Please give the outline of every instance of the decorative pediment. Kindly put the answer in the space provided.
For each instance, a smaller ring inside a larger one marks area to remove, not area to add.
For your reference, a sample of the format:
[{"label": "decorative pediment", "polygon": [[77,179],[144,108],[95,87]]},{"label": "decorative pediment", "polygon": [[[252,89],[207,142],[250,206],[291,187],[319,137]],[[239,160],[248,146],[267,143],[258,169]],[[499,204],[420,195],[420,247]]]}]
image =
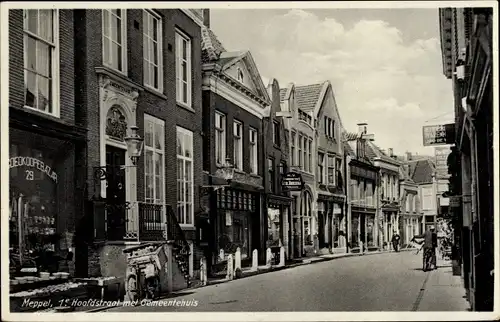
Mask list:
[{"label": "decorative pediment", "polygon": [[253,59],[249,51],[243,52],[223,52],[220,57],[220,61],[223,63],[222,70],[225,75],[237,81],[237,83],[244,87],[249,91],[256,95],[261,100],[266,101],[270,101],[265,85],[263,83],[261,76]]}]

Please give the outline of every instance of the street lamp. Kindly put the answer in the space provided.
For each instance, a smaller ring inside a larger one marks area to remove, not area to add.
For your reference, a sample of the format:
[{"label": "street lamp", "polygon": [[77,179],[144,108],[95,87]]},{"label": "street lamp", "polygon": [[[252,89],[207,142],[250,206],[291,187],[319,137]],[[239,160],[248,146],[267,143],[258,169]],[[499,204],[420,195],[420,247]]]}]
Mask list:
[{"label": "street lamp", "polygon": [[142,152],[144,140],[138,133],[139,128],[136,126],[131,126],[130,128],[131,132],[130,136],[125,137],[124,139],[127,145],[127,149],[128,153],[133,165],[135,166]]}]

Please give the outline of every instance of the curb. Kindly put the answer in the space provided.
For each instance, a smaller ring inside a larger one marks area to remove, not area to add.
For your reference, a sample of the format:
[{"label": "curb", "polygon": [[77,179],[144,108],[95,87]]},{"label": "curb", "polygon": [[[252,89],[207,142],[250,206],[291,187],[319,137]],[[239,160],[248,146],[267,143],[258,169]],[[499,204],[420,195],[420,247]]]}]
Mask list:
[{"label": "curb", "polygon": [[[231,280],[225,279],[216,280],[206,284],[207,285],[198,285],[180,290],[181,291],[187,291],[214,285],[226,283],[234,280],[238,280],[253,276],[259,275],[271,272],[284,270],[300,266],[308,265],[317,263],[330,261],[343,258],[350,257],[355,257],[372,255],[381,254],[394,253],[394,251],[374,251],[376,252],[358,253],[348,253],[342,254],[338,256],[332,257],[322,257],[314,259],[304,259],[302,263],[297,263],[285,266],[271,266],[270,268],[258,269],[255,271],[248,271],[239,278]],[[114,308],[119,306],[106,306],[80,312],[83,313],[93,313],[102,311]],[[169,298],[172,294],[168,294],[164,296],[161,296],[159,299]],[[399,250],[399,252],[412,251],[416,249],[405,249]]]}]

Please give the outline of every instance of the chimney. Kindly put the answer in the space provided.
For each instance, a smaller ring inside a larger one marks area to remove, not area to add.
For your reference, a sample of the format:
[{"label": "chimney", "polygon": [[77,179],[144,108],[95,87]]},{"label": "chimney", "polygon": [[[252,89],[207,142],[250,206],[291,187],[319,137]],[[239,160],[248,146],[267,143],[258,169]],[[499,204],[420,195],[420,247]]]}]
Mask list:
[{"label": "chimney", "polygon": [[363,134],[367,134],[367,123],[360,123],[356,124],[358,125],[358,135]]},{"label": "chimney", "polygon": [[203,9],[203,21],[204,25],[208,28],[210,28],[210,9]]},{"label": "chimney", "polygon": [[406,161],[411,161],[412,159],[412,153],[410,152],[406,152]]},{"label": "chimney", "polygon": [[388,155],[389,157],[393,157],[394,153],[393,155],[393,148],[389,148],[388,151]]}]

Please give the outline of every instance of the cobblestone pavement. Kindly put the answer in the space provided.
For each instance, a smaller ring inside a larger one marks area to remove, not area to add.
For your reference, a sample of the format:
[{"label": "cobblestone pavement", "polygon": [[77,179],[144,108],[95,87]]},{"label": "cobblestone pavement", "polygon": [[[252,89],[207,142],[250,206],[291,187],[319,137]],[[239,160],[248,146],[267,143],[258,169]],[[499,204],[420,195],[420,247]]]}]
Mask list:
[{"label": "cobblestone pavement", "polygon": [[462,297],[465,293],[458,276],[452,276],[450,263],[438,261],[438,269],[430,272],[422,272],[421,255],[414,255],[412,251],[364,256],[342,258],[326,262],[322,262],[264,274],[183,292],[178,296],[165,299],[146,305],[131,307],[122,306],[107,310],[106,312],[192,312],[209,311],[214,312],[227,311],[231,312],[246,311],[274,312],[279,311],[467,311],[467,303]]}]

